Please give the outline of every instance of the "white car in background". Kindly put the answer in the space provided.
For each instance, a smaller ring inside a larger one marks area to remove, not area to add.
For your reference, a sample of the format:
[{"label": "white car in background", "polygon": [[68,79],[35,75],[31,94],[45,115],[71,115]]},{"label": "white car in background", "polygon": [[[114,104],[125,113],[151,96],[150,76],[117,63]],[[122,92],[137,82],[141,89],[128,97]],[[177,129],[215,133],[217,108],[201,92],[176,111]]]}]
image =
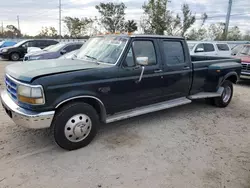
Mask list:
[{"label": "white car in background", "polygon": [[36,52],[42,51],[46,51],[53,47],[55,45],[51,45],[43,49],[36,47],[28,47],[27,52],[26,56],[27,55],[30,55]]},{"label": "white car in background", "polygon": [[231,50],[228,44],[227,43],[219,42],[215,42],[197,41],[187,41],[190,53],[190,55],[194,55],[209,56],[225,56],[223,57],[231,56]]}]

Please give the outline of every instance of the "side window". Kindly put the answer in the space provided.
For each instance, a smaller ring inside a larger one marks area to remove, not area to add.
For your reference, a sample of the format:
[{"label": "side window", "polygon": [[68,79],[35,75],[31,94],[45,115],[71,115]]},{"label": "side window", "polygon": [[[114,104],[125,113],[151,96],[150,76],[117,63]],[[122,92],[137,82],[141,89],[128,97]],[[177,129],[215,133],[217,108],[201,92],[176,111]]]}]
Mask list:
[{"label": "side window", "polygon": [[195,50],[196,54],[198,52],[204,52],[204,45],[201,43],[197,45]]},{"label": "side window", "polygon": [[132,46],[128,52],[127,56],[123,64],[124,67],[134,67],[136,65],[134,61],[134,57],[132,49]]},{"label": "side window", "polygon": [[229,48],[227,44],[217,44],[217,46],[218,50],[223,51],[229,51]]},{"label": "side window", "polygon": [[29,41],[25,43],[21,46],[25,48],[30,47],[34,47],[34,41]]},{"label": "side window", "polygon": [[156,54],[153,42],[151,41],[134,41],[133,43],[133,47],[135,58],[140,57],[148,57],[148,66],[157,64],[156,58]]},{"label": "side window", "polygon": [[185,59],[183,47],[182,43],[179,41],[164,41],[163,43],[165,58],[167,66],[168,65],[176,65],[183,64],[185,63]]},{"label": "side window", "polygon": [[204,45],[204,51],[206,52],[210,52],[215,51],[213,44],[206,43],[202,44]]},{"label": "side window", "polygon": [[82,44],[76,44],[75,47],[74,51],[75,50],[80,49],[82,46]]},{"label": "side window", "polygon": [[68,45],[68,46],[63,49],[67,52],[67,53],[72,51],[75,50],[75,45]]}]

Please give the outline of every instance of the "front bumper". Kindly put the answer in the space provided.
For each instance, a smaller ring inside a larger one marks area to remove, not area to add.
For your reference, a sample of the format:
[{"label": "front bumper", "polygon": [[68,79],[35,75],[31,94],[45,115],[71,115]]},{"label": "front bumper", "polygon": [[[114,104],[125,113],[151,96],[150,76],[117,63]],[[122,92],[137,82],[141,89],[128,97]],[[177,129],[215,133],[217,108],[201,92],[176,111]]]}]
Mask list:
[{"label": "front bumper", "polygon": [[9,54],[4,52],[0,52],[0,57],[3,59],[8,59],[9,58]]},{"label": "front bumper", "polygon": [[250,72],[242,71],[241,72],[241,73],[240,77],[243,78],[248,78],[249,80],[250,76]]},{"label": "front bumper", "polygon": [[39,129],[46,128],[50,127],[51,124],[55,113],[55,111],[42,112],[38,112],[32,111],[19,107],[12,99],[9,95],[6,90],[5,90],[1,92],[1,99],[2,105],[4,109],[10,118],[18,125],[29,128],[34,129]]}]

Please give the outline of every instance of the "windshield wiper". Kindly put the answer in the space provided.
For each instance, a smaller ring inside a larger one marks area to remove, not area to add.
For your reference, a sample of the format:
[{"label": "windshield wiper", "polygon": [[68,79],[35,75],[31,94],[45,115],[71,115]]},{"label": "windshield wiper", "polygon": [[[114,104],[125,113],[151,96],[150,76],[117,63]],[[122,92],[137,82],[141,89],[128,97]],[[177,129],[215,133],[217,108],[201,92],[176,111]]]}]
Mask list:
[{"label": "windshield wiper", "polygon": [[88,58],[89,58],[93,60],[95,60],[93,61],[99,65],[100,64],[97,59],[97,58],[87,55],[84,56]]},{"label": "windshield wiper", "polygon": [[84,56],[86,57],[97,61],[97,58],[87,55]]},{"label": "windshield wiper", "polygon": [[239,54],[248,55],[247,53],[243,52],[242,52]]}]

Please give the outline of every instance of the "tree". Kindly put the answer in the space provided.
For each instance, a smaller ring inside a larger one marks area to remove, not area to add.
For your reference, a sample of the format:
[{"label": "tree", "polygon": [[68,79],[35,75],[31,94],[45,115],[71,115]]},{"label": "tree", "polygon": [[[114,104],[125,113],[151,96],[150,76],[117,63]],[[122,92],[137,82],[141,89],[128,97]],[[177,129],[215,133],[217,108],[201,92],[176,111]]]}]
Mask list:
[{"label": "tree", "polygon": [[97,9],[101,16],[100,19],[100,23],[102,24],[106,31],[113,33],[115,32],[122,31],[124,30],[125,12],[126,7],[124,3],[114,3],[110,2],[108,3],[100,3],[100,4],[95,6],[96,10]]},{"label": "tree", "polygon": [[208,29],[208,36],[210,39],[211,40],[223,40],[224,38],[224,30],[225,24],[221,22],[218,23],[212,24],[211,24]]},{"label": "tree", "polygon": [[42,29],[39,33],[37,37],[46,37],[57,38],[58,37],[57,32],[57,30],[53,27],[42,27]]},{"label": "tree", "polygon": [[125,24],[125,31],[129,32],[133,32],[137,30],[138,26],[137,28],[137,23],[133,20],[128,20]]},{"label": "tree", "polygon": [[238,26],[234,26],[233,28],[229,29],[227,37],[227,40],[234,41],[243,39],[242,38],[242,36],[240,30]]},{"label": "tree", "polygon": [[[174,13],[167,10],[167,4],[168,0],[149,0],[149,2],[144,4],[143,6],[144,14],[141,21],[141,25],[145,33],[150,33],[158,34],[162,35],[166,33],[169,35],[176,35],[185,36],[186,33],[191,26],[195,23],[196,19],[195,15],[192,13],[190,9],[188,4],[183,4],[181,10],[182,8],[182,13],[181,17],[179,14],[174,15]],[[207,16],[204,12],[203,17],[204,23],[207,18]]]},{"label": "tree", "polygon": [[7,25],[4,33],[4,36],[12,38],[15,37],[21,37],[22,36],[20,30],[19,30],[13,25]]},{"label": "tree", "polygon": [[168,0],[149,0],[147,4],[146,1],[142,7],[143,11],[144,9],[144,14],[141,23],[141,25],[145,33],[151,33],[163,35],[167,28],[167,16],[169,13],[167,10],[167,4]]},{"label": "tree", "polygon": [[70,17],[65,17],[64,20],[63,20],[66,25],[67,28],[70,36],[74,38],[78,38],[86,34],[86,30],[87,30],[89,24],[93,22],[93,20],[85,17],[85,18],[80,19],[75,17],[76,18]]},{"label": "tree", "polygon": [[187,34],[186,39],[189,40],[199,40],[197,41],[205,39],[207,36],[207,30],[208,29],[204,28],[195,29],[194,28]]}]

